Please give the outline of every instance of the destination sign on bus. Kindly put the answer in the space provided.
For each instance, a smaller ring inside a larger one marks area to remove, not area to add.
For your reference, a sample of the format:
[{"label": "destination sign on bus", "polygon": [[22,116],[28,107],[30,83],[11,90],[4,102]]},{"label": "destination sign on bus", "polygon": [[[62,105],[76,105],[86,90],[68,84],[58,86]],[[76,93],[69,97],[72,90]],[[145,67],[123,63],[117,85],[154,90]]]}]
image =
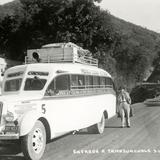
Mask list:
[{"label": "destination sign on bus", "polygon": [[81,69],[81,72],[84,74],[95,75],[99,75],[99,73],[95,71],[91,70]]},{"label": "destination sign on bus", "polygon": [[48,76],[49,74],[49,72],[43,72],[35,71],[32,71],[28,72],[28,75],[33,75],[44,76]]}]

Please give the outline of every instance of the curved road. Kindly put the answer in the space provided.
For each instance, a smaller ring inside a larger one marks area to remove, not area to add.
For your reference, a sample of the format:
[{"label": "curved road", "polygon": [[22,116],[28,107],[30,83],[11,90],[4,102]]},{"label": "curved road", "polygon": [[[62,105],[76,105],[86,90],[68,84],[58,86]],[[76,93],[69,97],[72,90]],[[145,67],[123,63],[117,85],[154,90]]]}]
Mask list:
[{"label": "curved road", "polygon": [[[120,128],[120,119],[116,117],[106,121],[106,127],[104,133],[100,135],[92,134],[87,133],[86,129],[82,130],[74,135],[70,134],[62,137],[51,142],[47,144],[46,150],[42,160],[107,160],[152,160],[159,160],[160,156],[160,106],[155,107],[147,107],[140,103],[133,106],[135,115],[131,119],[131,128]],[[3,144],[4,147],[0,146],[0,160],[24,160],[24,158],[18,147],[20,145]]]}]

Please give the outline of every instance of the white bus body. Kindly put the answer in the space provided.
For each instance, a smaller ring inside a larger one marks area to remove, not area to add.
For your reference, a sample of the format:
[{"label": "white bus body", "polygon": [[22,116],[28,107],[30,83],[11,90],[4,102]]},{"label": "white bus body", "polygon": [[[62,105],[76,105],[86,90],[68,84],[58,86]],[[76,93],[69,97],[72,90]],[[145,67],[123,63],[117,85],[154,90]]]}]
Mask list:
[{"label": "white bus body", "polygon": [[[40,159],[43,154],[46,140],[52,139],[72,131],[86,128],[90,131],[97,133],[103,133],[105,120],[114,116],[116,112],[116,95],[113,82],[110,74],[94,65],[65,62],[67,63],[40,63],[28,64],[12,67],[5,72],[4,80],[2,86],[2,95],[0,98],[0,140],[22,139],[22,150],[26,158],[31,159]],[[34,137],[38,136],[39,140],[29,137]]]}]

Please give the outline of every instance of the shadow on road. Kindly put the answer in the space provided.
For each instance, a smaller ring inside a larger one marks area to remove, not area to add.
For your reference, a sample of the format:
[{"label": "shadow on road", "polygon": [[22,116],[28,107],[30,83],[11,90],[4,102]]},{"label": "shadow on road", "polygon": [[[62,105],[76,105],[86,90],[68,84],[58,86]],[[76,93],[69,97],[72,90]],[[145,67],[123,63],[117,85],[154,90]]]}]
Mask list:
[{"label": "shadow on road", "polygon": [[105,126],[105,128],[121,128],[121,126]]},{"label": "shadow on road", "polygon": [[20,145],[19,143],[15,144],[4,144],[0,143],[0,160],[23,160],[25,159],[21,156],[16,155],[20,153],[21,153]]},{"label": "shadow on road", "polygon": [[52,139],[48,141],[47,140],[47,144],[51,143],[60,139],[69,135],[71,135],[72,132],[70,132],[66,134],[56,138]]},{"label": "shadow on road", "polygon": [[5,155],[7,156],[0,156],[0,160],[24,160],[24,158],[20,156],[9,156]]},{"label": "shadow on road", "polygon": [[79,131],[81,132],[77,132],[74,134],[81,135],[85,135],[94,134],[87,131]]}]

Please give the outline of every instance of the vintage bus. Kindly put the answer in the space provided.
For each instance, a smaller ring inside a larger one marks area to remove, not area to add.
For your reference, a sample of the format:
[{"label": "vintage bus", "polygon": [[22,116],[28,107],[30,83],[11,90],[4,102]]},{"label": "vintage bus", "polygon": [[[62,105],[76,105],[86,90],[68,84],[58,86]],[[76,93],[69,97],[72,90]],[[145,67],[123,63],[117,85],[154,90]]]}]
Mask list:
[{"label": "vintage bus", "polygon": [[22,150],[26,159],[39,160],[43,155],[47,141],[76,130],[87,128],[89,132],[102,134],[105,127],[105,119],[108,119],[112,117],[116,114],[116,94],[113,81],[111,75],[102,69],[98,68],[98,64],[97,60],[90,57],[85,57],[86,50],[83,49],[72,43],[60,43],[54,44],[46,45],[39,49],[28,50],[28,55],[26,59],[26,64],[13,67],[9,69],[5,72],[4,79],[2,86],[2,95],[0,98],[0,140],[7,140],[20,139]]}]

